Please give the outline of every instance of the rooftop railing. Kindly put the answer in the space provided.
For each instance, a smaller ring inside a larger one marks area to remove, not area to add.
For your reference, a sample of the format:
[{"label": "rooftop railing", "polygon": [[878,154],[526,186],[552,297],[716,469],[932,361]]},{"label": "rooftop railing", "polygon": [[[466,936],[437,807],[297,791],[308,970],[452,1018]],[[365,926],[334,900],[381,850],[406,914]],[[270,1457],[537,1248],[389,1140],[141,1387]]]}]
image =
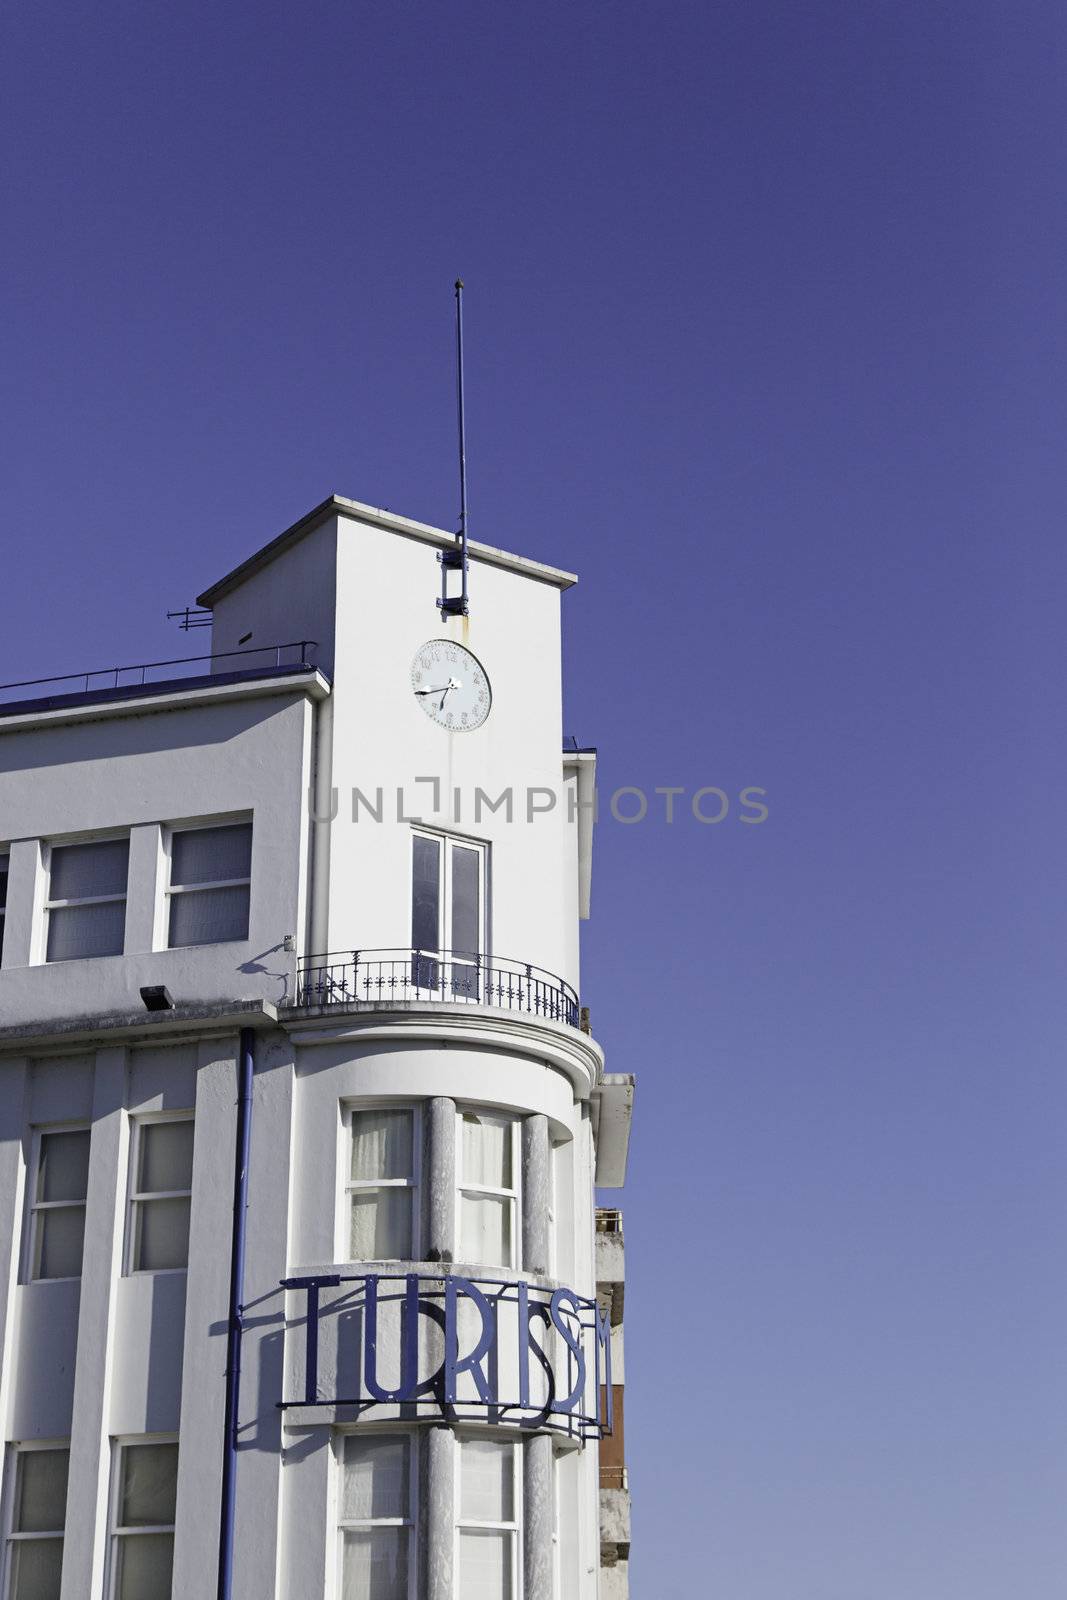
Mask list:
[{"label": "rooftop railing", "polygon": [[288,670],[308,670],[315,667],[316,641],[303,640],[203,655],[104,668],[31,680],[21,680],[0,684],[0,702],[13,702],[49,698],[54,695],[75,695],[130,690],[195,677],[232,677]]},{"label": "rooftop railing", "polygon": [[305,957],[298,964],[296,1004],[301,1007],[341,1007],[359,1003],[389,1004],[421,1000],[479,1004],[580,1027],[579,995],[563,979],[534,965],[502,958],[447,951],[433,952],[413,949],[365,950]]}]

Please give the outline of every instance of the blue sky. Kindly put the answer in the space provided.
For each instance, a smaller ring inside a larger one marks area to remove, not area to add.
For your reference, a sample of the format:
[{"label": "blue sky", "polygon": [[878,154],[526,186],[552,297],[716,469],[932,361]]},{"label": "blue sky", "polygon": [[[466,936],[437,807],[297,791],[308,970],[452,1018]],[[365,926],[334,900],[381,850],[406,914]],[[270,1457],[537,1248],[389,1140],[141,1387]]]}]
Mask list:
[{"label": "blue sky", "polygon": [[9,5],[0,27],[2,525],[5,609],[0,679],[184,652],[165,616],[333,489],[447,526],[455,522],[451,280],[466,278],[472,535],[581,572],[567,605],[568,730],[601,749],[602,785],[765,787],[767,823],[601,825],[584,983],[610,1067],[641,1080],[625,1208],[634,1595],[746,1600],[1055,1600],[1067,1580],[1067,1098],[1064,1087],[1064,294],[1067,15],[1055,3],[923,0],[564,5],[97,4]]}]

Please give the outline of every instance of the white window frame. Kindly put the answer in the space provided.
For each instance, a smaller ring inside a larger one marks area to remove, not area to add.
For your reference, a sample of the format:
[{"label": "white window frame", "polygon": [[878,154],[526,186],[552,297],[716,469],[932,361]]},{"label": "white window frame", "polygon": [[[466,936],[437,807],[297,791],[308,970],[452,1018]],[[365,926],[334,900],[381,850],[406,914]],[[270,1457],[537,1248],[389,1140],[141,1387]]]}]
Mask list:
[{"label": "white window frame", "polygon": [[[386,1188],[409,1188],[412,1192],[411,1257],[389,1259],[421,1261],[422,1237],[423,1121],[422,1106],[419,1102],[374,1099],[342,1102],[341,1176],[336,1233],[339,1262],[351,1262],[351,1225],[352,1197],[355,1192],[376,1191]],[[355,1179],[351,1178],[353,1147],[353,1126],[355,1116],[362,1112],[376,1110],[403,1111],[412,1116],[412,1175],[406,1179]]]},{"label": "white window frame", "polygon": [[477,854],[479,862],[479,949],[476,953],[483,962],[489,959],[490,941],[489,892],[490,880],[490,845],[483,839],[420,826],[412,828],[412,845],[409,854],[409,909],[413,907],[414,887],[414,838],[421,837],[441,845],[439,890],[437,944],[435,950],[425,952],[431,955],[451,950],[450,935],[452,916],[452,849],[457,848],[472,850]]},{"label": "white window frame", "polygon": [[[131,832],[127,829],[67,839],[61,838],[47,841],[45,848],[46,896],[43,903],[43,944],[41,951],[43,964],[62,966],[73,960],[117,959],[125,953],[126,933],[124,924],[123,949],[106,956],[88,954],[51,961],[48,955],[51,912],[58,910],[94,905],[122,903],[128,912]],[[53,899],[51,892],[53,851],[76,846],[109,843],[125,841],[127,845],[127,889],[121,894],[79,897],[71,899]]]},{"label": "white window frame", "polygon": [[[165,887],[163,899],[162,944],[165,949],[189,949],[208,948],[215,944],[231,944],[245,942],[251,930],[251,863],[248,875],[244,877],[199,883],[194,885],[177,885],[172,882],[174,837],[180,834],[231,827],[246,827],[254,837],[254,818],[249,813],[236,816],[229,814],[224,816],[169,824],[164,826]],[[249,927],[243,939],[209,941],[191,946],[172,946],[169,940],[172,897],[234,887],[247,887],[249,891]]]},{"label": "white window frame", "polygon": [[[34,1125],[33,1130],[26,1193],[26,1221],[22,1281],[26,1283],[35,1282],[65,1282],[80,1281],[82,1274],[53,1278],[41,1278],[36,1275],[35,1264],[37,1249],[37,1217],[42,1211],[79,1208],[86,1211],[88,1192],[82,1201],[44,1201],[36,1198],[40,1179],[40,1164],[42,1137],[49,1134],[86,1132],[90,1137],[90,1174],[92,1157],[92,1127],[90,1122],[82,1120],[77,1122]],[[84,1238],[83,1234],[83,1264],[84,1260]],[[87,1174],[87,1192],[89,1179]]]},{"label": "white window frame", "polygon": [[[8,1447],[5,1476],[3,1525],[4,1545],[2,1568],[2,1593],[5,1600],[9,1600],[12,1586],[13,1548],[17,1543],[34,1540],[58,1539],[61,1545],[65,1538],[65,1528],[32,1532],[15,1531],[14,1524],[20,1458],[34,1452],[63,1450],[67,1453],[69,1471],[70,1438],[47,1440],[37,1440],[13,1443]],[[69,1479],[68,1475],[68,1501],[69,1497]]]},{"label": "white window frame", "polygon": [[[456,1146],[455,1151],[455,1231],[457,1255],[462,1260],[462,1202],[465,1194],[510,1200],[511,1225],[510,1229],[511,1261],[491,1264],[517,1270],[521,1267],[522,1237],[522,1172],[521,1117],[495,1107],[459,1103],[456,1108],[455,1125]],[[468,1115],[510,1126],[512,1185],[511,1189],[466,1181],[463,1171],[463,1121]]]},{"label": "white window frame", "polygon": [[144,1268],[135,1266],[135,1255],[137,1235],[137,1205],[146,1201],[192,1197],[191,1174],[189,1189],[161,1191],[140,1191],[137,1187],[144,1127],[174,1122],[195,1122],[195,1110],[190,1110],[140,1114],[131,1116],[131,1129],[126,1217],[126,1241],[124,1253],[124,1276],[154,1276],[188,1272],[188,1260],[183,1267],[158,1268]]},{"label": "white window frame", "polygon": [[[344,1575],[344,1533],[384,1527],[408,1527],[408,1573],[407,1600],[417,1600],[418,1592],[420,1500],[419,1496],[421,1436],[419,1430],[405,1427],[373,1427],[364,1424],[334,1431],[334,1508],[336,1581],[332,1592],[341,1595]],[[402,1436],[408,1440],[408,1517],[371,1518],[346,1520],[342,1517],[345,1439],[353,1437],[374,1437],[383,1435]]]},{"label": "white window frame", "polygon": [[108,1567],[106,1591],[109,1600],[117,1600],[121,1550],[120,1541],[152,1534],[169,1534],[174,1537],[177,1523],[154,1525],[125,1529],[119,1526],[118,1521],[121,1499],[122,1453],[125,1449],[145,1445],[178,1445],[179,1439],[176,1433],[161,1434],[123,1435],[112,1439],[108,1509]]},{"label": "white window frame", "polygon": [[[509,1533],[512,1565],[511,1600],[519,1600],[524,1591],[523,1541],[524,1481],[522,1440],[485,1431],[460,1430],[453,1433],[454,1467],[453,1474],[454,1490],[453,1585],[455,1595],[461,1596],[460,1538],[463,1532]],[[511,1446],[513,1481],[512,1487],[513,1519],[507,1522],[489,1522],[464,1518],[462,1510],[462,1442],[489,1442],[502,1447]]]}]

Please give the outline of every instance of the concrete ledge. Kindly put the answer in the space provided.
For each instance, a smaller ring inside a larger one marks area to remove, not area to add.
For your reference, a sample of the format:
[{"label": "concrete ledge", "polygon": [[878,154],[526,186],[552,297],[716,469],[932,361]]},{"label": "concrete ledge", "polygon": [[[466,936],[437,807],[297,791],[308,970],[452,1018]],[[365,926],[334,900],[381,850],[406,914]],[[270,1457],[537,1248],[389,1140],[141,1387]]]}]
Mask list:
[{"label": "concrete ledge", "polygon": [[246,1027],[265,1028],[275,1026],[278,1020],[277,1009],[268,1001],[256,999],[235,1000],[177,1005],[170,1011],[150,1013],[143,1010],[74,1017],[60,1022],[49,1019],[0,1028],[0,1051],[20,1054],[46,1047],[83,1045],[95,1041],[111,1043],[118,1039],[152,1038],[193,1033],[201,1036],[215,1032],[222,1034]]}]

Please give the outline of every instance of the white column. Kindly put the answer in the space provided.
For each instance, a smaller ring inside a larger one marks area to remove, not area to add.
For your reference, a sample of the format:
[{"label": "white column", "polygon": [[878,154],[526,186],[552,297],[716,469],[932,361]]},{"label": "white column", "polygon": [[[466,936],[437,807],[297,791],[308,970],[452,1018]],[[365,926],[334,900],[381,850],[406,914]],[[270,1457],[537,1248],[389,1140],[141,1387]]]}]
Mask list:
[{"label": "white column", "polygon": [[450,1263],[456,1258],[456,1107],[453,1099],[435,1096],[427,1103],[424,1160],[427,1189],[427,1234],[423,1254],[427,1261]]},{"label": "white column", "polygon": [[522,1263],[525,1271],[545,1275],[549,1272],[551,1188],[549,1159],[550,1155],[547,1117],[541,1113],[525,1117],[522,1127]]},{"label": "white column", "polygon": [[422,1588],[427,1600],[453,1600],[456,1497],[455,1478],[457,1447],[451,1428],[441,1425],[429,1428],[424,1436],[424,1471],[422,1481],[425,1535],[423,1546],[425,1558],[425,1582]]},{"label": "white column", "polygon": [[43,951],[38,948],[41,942],[43,870],[40,841],[34,839],[13,841],[9,851],[9,876],[5,924],[3,962],[5,969],[24,967],[43,958]]},{"label": "white column", "polygon": [[553,1452],[551,1435],[544,1433],[530,1436],[524,1442],[524,1494],[523,1517],[524,1585],[523,1600],[553,1600]]},{"label": "white column", "polygon": [[125,939],[125,954],[145,953],[164,946],[166,941],[162,934],[162,920],[165,910],[161,903],[159,880],[163,862],[161,829],[158,823],[131,827],[130,842]]},{"label": "white column", "polygon": [[126,1050],[114,1046],[96,1053],[91,1136],[78,1332],[61,1600],[93,1600],[102,1593],[107,1544],[107,1511],[110,1468],[109,1411],[115,1343],[114,1309],[121,1262],[129,1126],[125,1112],[126,1086]]}]

